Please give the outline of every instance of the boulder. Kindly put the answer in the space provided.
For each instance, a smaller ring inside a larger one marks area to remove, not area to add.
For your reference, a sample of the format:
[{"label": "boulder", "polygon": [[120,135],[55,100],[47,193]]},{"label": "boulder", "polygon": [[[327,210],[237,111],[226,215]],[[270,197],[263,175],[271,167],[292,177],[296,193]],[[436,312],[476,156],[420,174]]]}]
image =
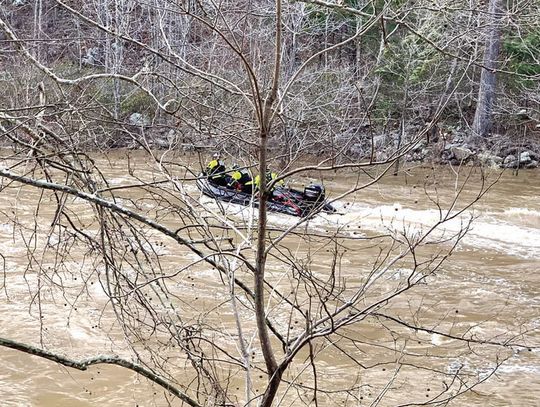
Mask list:
[{"label": "boulder", "polygon": [[507,155],[509,156],[506,156],[503,162],[503,165],[506,166],[506,165],[514,162],[518,160],[517,159],[516,156],[512,155]]},{"label": "boulder", "polygon": [[158,137],[151,142],[152,146],[157,148],[160,149],[165,149],[170,148],[170,144],[168,140],[166,138]]},{"label": "boulder", "polygon": [[460,146],[459,144],[449,143],[444,145],[444,150],[451,151],[452,149]]},{"label": "boulder", "polygon": [[420,152],[414,152],[407,156],[407,161],[422,161],[425,159],[425,155],[424,155]]},{"label": "boulder", "polygon": [[517,160],[502,164],[501,167],[504,168],[509,169],[513,169],[517,168]]},{"label": "boulder", "polygon": [[424,147],[420,152],[421,155],[425,158],[431,155],[432,153],[433,148],[431,147]]},{"label": "boulder", "polygon": [[452,142],[455,144],[459,144],[459,145],[463,144],[468,137],[467,136],[467,135],[461,132],[456,130],[453,135]]},{"label": "boulder", "polygon": [[526,164],[532,162],[530,161],[534,161],[532,159],[529,151],[525,151],[520,154],[520,161],[522,164]]},{"label": "boulder", "polygon": [[423,138],[418,141],[417,141],[412,150],[412,151],[417,152],[419,152],[424,151],[427,145],[427,140],[424,138]]},{"label": "boulder", "polygon": [[538,161],[531,158],[531,154],[528,152],[524,152],[519,155],[519,162],[516,156],[512,155],[507,156],[504,161],[502,165],[503,168],[511,168],[516,169],[514,168],[522,167],[527,169],[538,168]]},{"label": "boulder", "polygon": [[448,161],[452,159],[453,157],[452,151],[444,149],[441,153],[441,159],[444,163],[444,161]]},{"label": "boulder", "polygon": [[524,165],[526,169],[533,169],[538,167],[539,163],[538,161],[534,160],[531,161]]},{"label": "boulder", "polygon": [[483,165],[489,167],[497,167],[504,161],[501,157],[491,154],[487,152],[482,152],[484,153],[479,153],[477,156],[479,162]]},{"label": "boulder", "polygon": [[460,161],[464,161],[466,160],[474,154],[470,149],[462,146],[456,146],[451,148],[453,155],[456,159]]}]

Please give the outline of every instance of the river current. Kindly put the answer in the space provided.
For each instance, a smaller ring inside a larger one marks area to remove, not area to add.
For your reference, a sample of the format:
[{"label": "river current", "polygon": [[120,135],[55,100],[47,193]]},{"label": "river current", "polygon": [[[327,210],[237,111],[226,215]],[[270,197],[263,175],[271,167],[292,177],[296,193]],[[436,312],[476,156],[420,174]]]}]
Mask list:
[{"label": "river current", "polygon": [[[330,393],[320,399],[318,405],[372,405],[391,406],[405,404],[410,393],[428,399],[450,383],[434,381],[431,373],[406,372],[420,355],[432,369],[449,372],[469,369],[476,382],[486,380],[470,392],[452,401],[451,406],[538,406],[540,400],[540,172],[522,170],[517,176],[506,172],[475,205],[445,223],[426,250],[447,250],[450,243],[437,241],[460,232],[472,218],[470,228],[450,257],[424,286],[393,303],[394,315],[416,314],[421,325],[458,334],[468,332],[490,341],[513,337],[525,346],[518,349],[499,351],[486,348],[486,353],[461,351],[458,342],[450,338],[427,332],[416,332],[414,344],[402,342],[397,331],[381,331],[367,322],[348,329],[347,334],[362,337],[365,343],[393,343],[396,347],[403,346],[404,364],[400,367],[376,352],[366,355],[362,362],[374,367],[362,374],[357,364],[341,354],[320,348],[321,383],[336,389],[355,387],[356,394],[351,399],[341,398],[334,404]],[[73,252],[62,260],[62,281],[40,279],[50,274],[39,267],[55,267],[55,259],[43,247],[48,243],[61,246],[49,226],[58,204],[49,196],[32,187],[12,184],[1,192],[0,250],[3,273],[0,277],[0,336],[48,349],[78,359],[103,354],[116,354],[131,357],[99,281],[87,274],[92,255]],[[301,228],[312,234],[338,233],[348,237],[341,262],[341,274],[352,282],[372,267],[380,249],[375,245],[368,245],[361,239],[403,230],[408,233],[425,231],[440,219],[442,209],[449,207],[471,169],[435,168],[409,168],[397,176],[386,175],[376,184],[336,201],[337,214],[320,214]],[[80,407],[91,406],[176,406],[180,403],[164,396],[163,390],[130,371],[114,366],[99,365],[82,372],[13,350],[0,347],[0,406]],[[223,298],[223,283],[213,272],[202,267],[192,267],[175,280],[176,294],[185,302],[184,309],[208,310],[207,317],[221,330],[234,329],[234,320],[225,308],[216,311]],[[100,167],[112,187],[136,184],[143,180],[161,182],[164,178],[157,165],[134,153],[127,159],[125,153],[117,153],[111,157],[97,157]],[[211,199],[200,195],[193,180],[182,183],[182,191],[210,213],[219,214],[222,209],[239,225],[245,225],[254,214],[250,209],[230,204],[223,209]],[[161,256],[165,274],[188,264],[194,258],[163,237],[156,236],[148,245]],[[323,275],[332,259],[331,251],[322,246],[305,247],[305,241],[291,235],[283,243],[301,259],[313,250],[314,268]],[[357,179],[350,173],[310,174],[314,180],[322,176],[330,199],[344,193]],[[131,189],[122,195],[126,203],[136,200],[138,209],[155,212],[156,199],[146,201],[147,189]],[[474,173],[464,187],[454,210],[473,199],[480,183],[480,174]],[[295,225],[296,218],[273,213],[269,215],[269,227],[284,228]],[[268,276],[281,284],[289,278],[278,262],[270,259]],[[97,229],[91,220],[94,213],[82,207],[77,219],[92,233]],[[407,269],[394,268],[386,277],[387,284],[399,280]],[[282,405],[314,405],[298,396],[282,400]],[[173,225],[175,221],[166,214],[157,212],[162,222]],[[195,157],[185,157],[187,166],[196,166]],[[397,369],[406,378],[390,381]],[[310,178],[294,179],[297,186],[309,182]],[[79,198],[68,198],[75,209]],[[494,375],[490,376],[496,362],[501,363]],[[275,319],[285,325],[298,322]],[[494,180],[498,175],[493,170],[489,179]],[[64,287],[64,294],[59,294],[58,286]],[[301,373],[301,364],[292,373]],[[44,294],[36,296],[38,286]]]}]

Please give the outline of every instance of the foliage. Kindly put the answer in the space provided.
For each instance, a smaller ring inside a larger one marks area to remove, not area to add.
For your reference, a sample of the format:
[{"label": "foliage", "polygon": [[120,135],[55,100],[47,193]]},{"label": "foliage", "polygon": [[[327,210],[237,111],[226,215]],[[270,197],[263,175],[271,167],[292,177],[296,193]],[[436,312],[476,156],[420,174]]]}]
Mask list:
[{"label": "foliage", "polygon": [[534,31],[522,36],[512,35],[508,35],[503,42],[503,46],[509,60],[509,69],[521,76],[515,77],[515,81],[527,87],[532,87],[537,83],[532,79],[526,78],[540,75],[540,31]]},{"label": "foliage", "polygon": [[121,110],[122,114],[128,115],[134,112],[149,112],[154,111],[156,107],[155,102],[147,93],[138,89],[126,94],[122,99],[121,106]]}]

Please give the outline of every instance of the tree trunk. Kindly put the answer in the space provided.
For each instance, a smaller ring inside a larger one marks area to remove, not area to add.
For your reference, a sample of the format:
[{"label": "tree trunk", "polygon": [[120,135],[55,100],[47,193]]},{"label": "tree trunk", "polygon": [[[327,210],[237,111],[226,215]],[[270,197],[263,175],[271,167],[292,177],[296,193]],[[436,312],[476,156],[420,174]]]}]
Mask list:
[{"label": "tree trunk", "polygon": [[480,140],[488,136],[492,125],[492,116],[495,99],[496,85],[496,75],[497,61],[499,54],[501,38],[500,20],[502,19],[502,7],[501,0],[490,0],[488,10],[490,23],[488,29],[484,54],[483,66],[481,71],[480,84],[477,103],[473,125],[473,131],[472,138],[475,140]]},{"label": "tree trunk", "polygon": [[282,49],[282,27],[281,0],[276,0],[276,32],[275,36],[276,42],[274,68],[272,87],[266,99],[262,104],[262,108],[260,116],[259,153],[259,172],[260,176],[259,195],[259,213],[257,239],[256,268],[254,279],[255,309],[259,340],[267,371],[269,383],[259,406],[264,407],[271,406],[280,384],[282,371],[278,371],[278,366],[272,346],[266,323],[266,317],[264,287],[264,280],[267,256],[266,249],[267,214],[267,202],[270,191],[267,187],[266,173],[267,169],[267,145],[271,130],[274,104],[277,98],[281,67]]}]

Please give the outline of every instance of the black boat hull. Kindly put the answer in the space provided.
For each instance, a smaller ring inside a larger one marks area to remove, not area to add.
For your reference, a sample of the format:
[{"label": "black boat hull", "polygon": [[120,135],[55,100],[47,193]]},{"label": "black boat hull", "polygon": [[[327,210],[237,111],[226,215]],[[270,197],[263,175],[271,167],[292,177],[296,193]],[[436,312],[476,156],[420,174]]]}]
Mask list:
[{"label": "black boat hull", "polygon": [[[294,216],[304,217],[314,212],[321,211],[329,213],[335,212],[335,209],[329,204],[325,202],[314,202],[305,199],[304,194],[300,191],[292,189],[280,187],[276,187],[271,197],[267,202],[267,208],[269,211],[283,213]],[[252,194],[240,191],[217,184],[210,181],[207,176],[201,175],[197,180],[197,185],[200,191],[205,195],[220,201],[233,203],[238,205],[259,207],[259,202],[257,196]]]}]

